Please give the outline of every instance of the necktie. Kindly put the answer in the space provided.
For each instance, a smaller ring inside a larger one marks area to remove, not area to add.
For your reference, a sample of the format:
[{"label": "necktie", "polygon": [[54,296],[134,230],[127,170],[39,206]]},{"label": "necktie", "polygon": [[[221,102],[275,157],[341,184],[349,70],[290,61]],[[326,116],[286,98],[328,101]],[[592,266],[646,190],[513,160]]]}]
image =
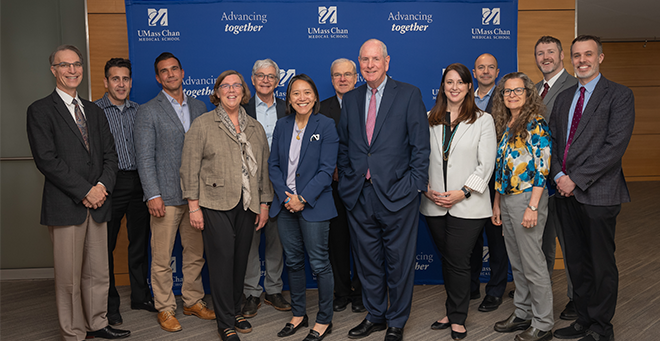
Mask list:
[{"label": "necktie", "polygon": [[[370,146],[371,142],[375,125],[376,113],[376,98],[377,88],[372,88],[372,95],[370,101],[367,115],[366,128],[367,138]],[[367,180],[371,178],[370,174],[370,170],[368,168],[366,176]]]},{"label": "necktie", "polygon": [[566,174],[566,161],[569,148],[572,142],[583,112],[585,88],[581,86],[580,90],[580,94],[578,99],[573,116],[571,127],[568,139],[566,144],[562,166],[562,171]]},{"label": "necktie", "polygon": [[541,94],[542,99],[544,99],[547,94],[547,93],[549,89],[549,87],[548,83],[545,83],[544,85],[544,89],[542,93]]},{"label": "necktie", "polygon": [[89,152],[89,146],[88,133],[87,129],[86,120],[80,108],[77,100],[73,99],[72,103],[74,106],[75,120],[83,138],[86,148]]}]

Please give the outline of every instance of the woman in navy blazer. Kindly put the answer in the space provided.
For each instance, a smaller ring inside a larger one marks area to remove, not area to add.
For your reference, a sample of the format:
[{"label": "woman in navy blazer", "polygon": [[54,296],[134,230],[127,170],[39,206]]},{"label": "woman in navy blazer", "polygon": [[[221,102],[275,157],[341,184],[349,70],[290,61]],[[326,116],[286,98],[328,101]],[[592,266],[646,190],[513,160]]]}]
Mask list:
[{"label": "woman in navy blazer", "polygon": [[304,256],[306,249],[312,270],[317,277],[319,298],[319,310],[314,327],[303,341],[322,340],[332,329],[334,279],[328,253],[329,220],[337,215],[331,188],[332,176],[336,163],[338,147],[338,137],[333,119],[318,114],[320,106],[317,88],[309,76],[302,74],[293,77],[289,83],[286,98],[288,115],[278,121],[274,130],[269,165],[269,172],[274,191],[274,198],[270,214],[271,218],[277,216],[280,236],[286,258],[291,296],[291,302],[293,317],[278,334],[279,337],[293,335],[300,327],[309,325],[306,313],[306,281]]}]

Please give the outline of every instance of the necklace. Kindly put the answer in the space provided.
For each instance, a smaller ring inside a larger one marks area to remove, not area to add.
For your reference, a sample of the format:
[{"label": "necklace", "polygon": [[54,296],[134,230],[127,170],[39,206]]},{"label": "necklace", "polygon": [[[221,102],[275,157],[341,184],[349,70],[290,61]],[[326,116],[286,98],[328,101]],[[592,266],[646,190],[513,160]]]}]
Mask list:
[{"label": "necklace", "polygon": [[298,126],[297,122],[294,121],[294,127],[296,134],[296,139],[299,140],[300,140],[300,135],[303,131],[305,128],[307,124],[307,122],[304,124],[306,125],[301,128],[298,128]]},{"label": "necklace", "polygon": [[[443,141],[443,160],[446,161],[448,160],[448,156],[450,147],[459,124],[461,124],[460,123],[456,125],[451,133],[451,136],[449,142],[445,147],[444,142],[444,138]],[[447,129],[448,125],[445,125],[444,130],[444,136],[448,135],[447,134]]]}]

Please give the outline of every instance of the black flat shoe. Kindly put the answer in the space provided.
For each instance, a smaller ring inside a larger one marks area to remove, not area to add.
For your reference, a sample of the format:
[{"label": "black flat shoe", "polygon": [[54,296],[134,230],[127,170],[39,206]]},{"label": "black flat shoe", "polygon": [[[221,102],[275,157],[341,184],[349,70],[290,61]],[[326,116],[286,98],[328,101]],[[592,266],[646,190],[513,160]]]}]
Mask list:
[{"label": "black flat shoe", "polygon": [[432,330],[443,330],[448,328],[452,325],[451,324],[450,322],[443,323],[437,321],[433,323],[431,327]]},{"label": "black flat shoe", "polygon": [[279,332],[277,334],[278,337],[286,337],[294,334],[302,327],[308,327],[308,316],[304,314],[303,320],[297,325],[299,326],[295,326],[291,323],[286,323],[285,327]]},{"label": "black flat shoe", "polygon": [[309,333],[303,340],[304,341],[320,341],[324,339],[324,337],[332,332],[332,321],[328,326],[323,335],[321,335],[316,331],[312,328]]},{"label": "black flat shoe", "polygon": [[451,331],[451,335],[452,339],[456,340],[460,340],[464,339],[467,335],[467,330],[466,328],[465,332],[458,332],[453,330]]},{"label": "black flat shoe", "polygon": [[108,326],[99,330],[86,333],[86,339],[101,338],[108,339],[112,339],[125,338],[130,336],[130,331],[126,330],[121,330],[110,327],[112,326]]}]

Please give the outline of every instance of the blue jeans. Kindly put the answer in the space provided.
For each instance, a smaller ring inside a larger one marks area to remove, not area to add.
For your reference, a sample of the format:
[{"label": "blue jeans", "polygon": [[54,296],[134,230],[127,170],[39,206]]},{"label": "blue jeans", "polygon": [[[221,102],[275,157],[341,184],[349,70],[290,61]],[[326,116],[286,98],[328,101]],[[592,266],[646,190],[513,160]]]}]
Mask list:
[{"label": "blue jeans", "polygon": [[293,316],[304,316],[306,312],[306,287],[305,264],[305,249],[307,252],[312,271],[317,278],[318,285],[319,307],[316,322],[320,324],[328,324],[332,321],[333,313],[333,300],[334,282],[332,269],[329,260],[328,249],[329,221],[311,222],[304,219],[300,213],[291,213],[283,209],[278,215],[278,227],[281,241],[286,259],[286,264],[288,271]]}]

